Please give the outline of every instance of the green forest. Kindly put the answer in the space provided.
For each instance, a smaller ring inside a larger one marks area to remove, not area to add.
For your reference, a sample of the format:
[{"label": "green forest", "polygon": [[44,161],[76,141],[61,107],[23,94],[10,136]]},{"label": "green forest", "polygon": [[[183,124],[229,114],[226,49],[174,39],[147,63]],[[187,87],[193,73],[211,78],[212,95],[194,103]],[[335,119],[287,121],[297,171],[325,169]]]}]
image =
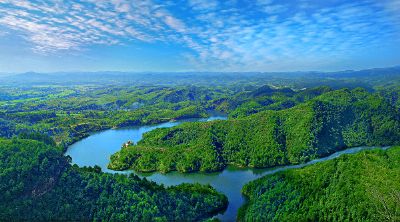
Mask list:
[{"label": "green forest", "polygon": [[289,170],[255,180],[244,186],[242,192],[249,200],[239,211],[239,221],[400,221],[400,147],[396,146],[385,151],[381,150],[364,151],[357,154],[342,156],[336,159],[323,162],[300,169]]},{"label": "green forest", "polygon": [[[1,90],[7,95],[0,96],[0,136],[7,137],[25,132],[36,132],[52,136],[57,143],[66,147],[74,142],[87,136],[92,132],[112,128],[117,128],[135,125],[153,124],[186,118],[196,118],[208,116],[206,111],[210,99],[220,97],[223,92],[224,96],[230,92],[209,91],[206,87],[196,87],[184,86],[178,87],[144,86],[129,87],[120,86],[104,87],[100,85],[92,86],[88,85],[71,87],[67,86],[39,86],[17,89],[5,86]],[[26,90],[26,94],[20,92]]]},{"label": "green forest", "polygon": [[71,0],[0,0],[0,222],[302,222],[400,222],[400,0]]},{"label": "green forest", "polygon": [[133,174],[129,176],[102,173],[98,167],[81,168],[70,165],[70,159],[64,156],[51,145],[35,140],[14,138],[8,140],[0,139],[0,166],[2,170],[0,176],[0,221],[7,221],[139,221],[181,221],[189,218],[196,221],[207,218],[226,208],[227,200],[225,196],[215,191],[212,187],[195,184],[184,184],[168,188],[140,178]]},{"label": "green forest", "polygon": [[[1,79],[0,84],[0,221],[216,221],[229,207],[229,195],[208,185],[186,183],[174,186],[158,184],[140,174],[156,172],[166,175],[172,171],[179,173],[199,173],[203,176],[214,175],[229,167],[248,169],[276,167],[304,163],[348,148],[362,146],[395,146],[400,144],[400,70],[383,69],[329,73],[306,73],[210,73],[172,73],[127,75],[106,73],[92,79],[79,74],[64,75],[34,74],[23,74]],[[242,190],[248,201],[238,214],[240,221],[311,221],[316,220],[399,221],[399,147],[394,147],[384,151],[375,150],[342,157],[300,169],[285,171],[250,182]],[[205,122],[186,122],[171,128],[159,128],[145,133],[142,140],[121,149],[110,158],[108,168],[115,170],[133,170],[132,173],[105,173],[105,168],[76,165],[66,151],[74,143],[104,130],[143,126],[210,117],[216,113],[228,119]]]},{"label": "green forest", "polygon": [[216,121],[204,123],[188,123],[168,129],[157,129],[145,134],[143,139],[136,145],[129,146],[112,156],[109,168],[119,170],[131,168],[143,172],[155,171],[168,172],[174,170],[185,172],[201,171],[210,172],[222,170],[228,164],[236,165],[242,167],[251,167],[260,168],[302,163],[318,157],[322,157],[347,147],[368,146],[386,146],[400,143],[400,112],[383,97],[375,93],[370,93],[363,89],[357,88],[353,90],[343,89],[328,92],[287,109],[262,111],[258,113],[238,118],[232,118],[227,121]]}]

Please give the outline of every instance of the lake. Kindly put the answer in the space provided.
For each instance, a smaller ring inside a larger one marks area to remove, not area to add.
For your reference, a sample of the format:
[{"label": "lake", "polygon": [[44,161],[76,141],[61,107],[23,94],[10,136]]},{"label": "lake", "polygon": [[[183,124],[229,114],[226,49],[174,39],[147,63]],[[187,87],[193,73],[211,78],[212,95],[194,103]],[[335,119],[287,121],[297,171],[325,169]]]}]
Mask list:
[{"label": "lake", "polygon": [[[362,150],[377,148],[375,147],[356,147],[337,152],[327,157],[314,160],[303,164],[261,169],[247,169],[232,167],[227,167],[224,171],[216,173],[194,173],[184,174],[176,172],[172,172],[167,174],[155,173],[137,173],[140,177],[144,177],[160,184],[162,183],[167,186],[176,185],[183,183],[194,183],[209,184],[228,197],[229,203],[227,210],[216,217],[223,221],[235,221],[238,208],[246,201],[240,191],[244,184],[266,175],[289,169],[298,168],[335,158],[343,154],[347,154],[356,153]],[[162,127],[172,127],[180,124],[184,122],[223,120],[227,117],[220,115],[215,115],[208,118],[182,120],[174,122],[168,122],[156,125],[132,127],[120,129],[112,129],[94,133],[87,137],[71,145],[65,154],[72,157],[72,163],[82,167],[85,166],[92,166],[97,165],[101,167],[104,172],[115,173],[132,173],[132,171],[115,171],[107,169],[110,156],[121,149],[122,144],[130,140],[135,143],[142,138],[143,133]]]}]

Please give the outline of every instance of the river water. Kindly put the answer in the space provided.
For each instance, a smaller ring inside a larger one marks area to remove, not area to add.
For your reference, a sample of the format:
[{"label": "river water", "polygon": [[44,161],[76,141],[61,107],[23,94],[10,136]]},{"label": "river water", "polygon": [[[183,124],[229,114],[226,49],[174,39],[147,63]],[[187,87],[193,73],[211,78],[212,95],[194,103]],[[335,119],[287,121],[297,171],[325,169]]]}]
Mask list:
[{"label": "river water", "polygon": [[[141,177],[145,177],[149,180],[168,186],[184,183],[192,183],[209,184],[228,197],[229,203],[227,210],[216,217],[223,221],[235,221],[238,209],[243,204],[245,200],[240,191],[245,184],[260,177],[288,169],[299,168],[312,164],[335,158],[343,154],[347,154],[356,153],[362,150],[371,149],[376,147],[356,147],[337,152],[330,156],[314,160],[303,164],[261,169],[247,169],[232,167],[227,167],[224,171],[216,173],[195,173],[185,174],[174,172],[165,174],[157,173],[136,173]],[[130,173],[133,171],[126,171],[120,172],[107,169],[110,156],[121,149],[122,144],[129,140],[136,142],[142,138],[143,133],[162,127],[172,127],[180,124],[184,122],[205,121],[222,120],[227,118],[222,115],[218,115],[207,118],[197,119],[190,119],[147,126],[142,126],[119,129],[112,129],[94,133],[87,137],[71,145],[68,149],[65,155],[72,156],[72,163],[82,167],[85,166],[92,166],[97,165],[101,167],[104,172],[115,173]]]}]

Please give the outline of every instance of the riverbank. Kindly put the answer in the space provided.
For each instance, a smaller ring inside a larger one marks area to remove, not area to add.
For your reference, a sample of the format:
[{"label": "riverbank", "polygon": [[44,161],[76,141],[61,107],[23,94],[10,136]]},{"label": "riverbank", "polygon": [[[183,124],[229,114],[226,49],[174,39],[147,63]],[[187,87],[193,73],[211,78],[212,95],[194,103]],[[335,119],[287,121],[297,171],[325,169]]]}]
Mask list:
[{"label": "riverbank", "polygon": [[353,149],[354,155],[336,155],[332,158],[322,160],[298,169],[287,170],[270,174],[250,182],[243,187],[242,193],[245,197],[246,201],[238,212],[238,221],[343,221],[351,220],[358,221],[397,221],[400,217],[399,211],[400,207],[399,197],[400,177],[400,146],[384,147],[380,149],[367,148]]},{"label": "riverbank", "polygon": [[[263,176],[294,168],[299,168],[319,162],[335,158],[341,155],[355,153],[365,150],[377,148],[375,147],[358,147],[356,148],[351,148],[337,152],[327,157],[313,160],[303,164],[261,169],[240,168],[232,166],[229,166],[221,172],[211,173],[197,173],[183,174],[175,171],[166,174],[158,173],[135,173],[142,178],[145,177],[149,180],[167,186],[178,185],[184,183],[192,183],[209,184],[228,197],[229,204],[225,212],[216,217],[223,221],[230,221],[235,220],[239,208],[245,203],[245,199],[241,194],[241,190],[244,185]],[[66,154],[72,156],[72,163],[76,163],[80,166],[92,166],[97,165],[101,167],[104,172],[128,174],[134,172],[130,170],[126,171],[113,171],[106,168],[109,161],[109,156],[121,149],[121,145],[128,140],[135,142],[139,141],[144,133],[160,127],[171,127],[183,123],[179,121],[176,122],[171,122],[150,126],[133,127],[123,129],[107,130],[93,134],[89,137],[84,139],[73,145],[68,150]],[[224,117],[214,117],[206,119],[202,119],[202,121],[209,121]],[[382,148],[387,150],[387,147]]]}]

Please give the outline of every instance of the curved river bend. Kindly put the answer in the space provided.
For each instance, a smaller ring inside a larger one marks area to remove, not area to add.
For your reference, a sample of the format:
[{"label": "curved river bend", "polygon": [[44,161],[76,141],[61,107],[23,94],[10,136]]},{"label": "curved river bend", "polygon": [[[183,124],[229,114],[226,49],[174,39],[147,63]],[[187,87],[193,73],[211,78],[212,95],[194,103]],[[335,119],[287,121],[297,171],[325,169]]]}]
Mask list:
[{"label": "curved river bend", "polygon": [[[165,174],[157,173],[136,173],[141,177],[147,177],[147,179],[167,186],[176,185],[183,183],[194,183],[209,184],[219,191],[223,193],[228,197],[229,203],[227,210],[223,213],[216,216],[223,221],[234,221],[238,210],[245,200],[241,193],[242,187],[247,183],[260,177],[289,169],[298,168],[335,158],[343,154],[347,154],[356,153],[362,150],[371,149],[376,147],[358,147],[348,149],[334,153],[330,156],[314,160],[304,164],[262,169],[247,169],[231,167],[226,168],[224,171],[216,173],[195,173],[185,174],[174,172]],[[87,137],[71,145],[65,154],[72,157],[72,163],[82,167],[85,166],[92,166],[97,165],[101,167],[104,172],[115,173],[130,173],[133,171],[114,171],[107,169],[110,156],[121,149],[121,145],[129,140],[136,142],[142,138],[143,133],[162,127],[172,127],[180,124],[184,122],[207,121],[226,119],[226,116],[213,116],[209,118],[197,119],[190,119],[174,122],[169,122],[156,125],[132,127],[121,129],[112,129],[94,133]]]}]

